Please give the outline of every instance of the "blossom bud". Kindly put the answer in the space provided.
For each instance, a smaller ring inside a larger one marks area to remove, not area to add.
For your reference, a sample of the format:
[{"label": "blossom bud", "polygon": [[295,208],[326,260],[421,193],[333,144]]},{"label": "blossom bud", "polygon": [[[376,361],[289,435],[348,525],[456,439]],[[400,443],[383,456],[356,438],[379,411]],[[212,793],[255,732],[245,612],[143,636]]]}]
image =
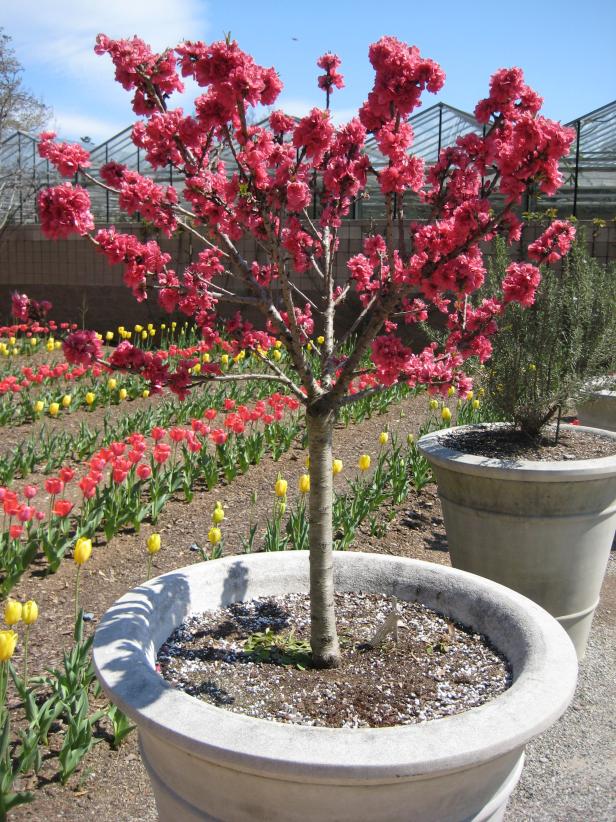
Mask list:
[{"label": "blossom bud", "polygon": [[74,551],[74,561],[79,566],[83,565],[90,558],[92,551],[92,543],[91,539],[84,537],[80,537],[76,543]]},{"label": "blossom bud", "polygon": [[34,623],[38,618],[39,613],[39,609],[37,603],[33,600],[28,600],[23,604],[22,611],[22,619],[25,625],[30,625]]},{"label": "blossom bud", "polygon": [[12,630],[0,630],[0,662],[7,662],[13,655],[17,642],[17,634]]},{"label": "blossom bud", "polygon": [[4,619],[7,625],[12,626],[18,623],[22,617],[22,604],[16,600],[8,599],[5,605],[4,612]]},{"label": "blossom bud", "polygon": [[359,458],[358,462],[358,466],[361,471],[365,471],[369,469],[371,464],[371,457],[367,454],[362,454]]},{"label": "blossom bud", "polygon": [[222,539],[222,534],[221,529],[215,526],[209,530],[208,535],[208,540],[210,544],[214,546],[220,543]]}]

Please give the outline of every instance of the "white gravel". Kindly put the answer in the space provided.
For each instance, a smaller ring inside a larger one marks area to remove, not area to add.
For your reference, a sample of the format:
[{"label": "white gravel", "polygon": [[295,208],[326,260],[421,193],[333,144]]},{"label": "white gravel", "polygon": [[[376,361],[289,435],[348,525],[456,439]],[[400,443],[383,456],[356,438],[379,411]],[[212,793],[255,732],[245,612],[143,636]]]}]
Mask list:
[{"label": "white gravel", "polygon": [[577,690],[572,705],[558,723],[526,748],[526,762],[520,781],[508,805],[504,822],[615,822],[616,814],[616,551],[612,550],[601,603],[595,617],[585,660],[581,663]]}]

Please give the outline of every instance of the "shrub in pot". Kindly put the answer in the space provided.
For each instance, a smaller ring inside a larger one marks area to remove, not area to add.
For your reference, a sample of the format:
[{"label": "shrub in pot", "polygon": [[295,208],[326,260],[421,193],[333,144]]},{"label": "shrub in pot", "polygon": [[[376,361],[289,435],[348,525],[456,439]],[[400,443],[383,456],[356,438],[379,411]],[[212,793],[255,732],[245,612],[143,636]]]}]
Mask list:
[{"label": "shrub in pot", "polygon": [[[616,441],[607,437],[596,459],[575,459],[567,452],[563,459],[549,458],[559,437],[561,410],[591,377],[613,366],[616,355],[616,316],[611,278],[614,274],[590,258],[580,242],[576,244],[558,272],[545,269],[533,305],[513,308],[493,342],[494,350],[486,375],[488,407],[510,426],[484,427],[481,439],[494,442],[494,455],[484,448],[474,455],[471,447],[456,446],[456,431],[424,437],[417,445],[433,466],[441,498],[452,564],[498,581],[534,599],[559,619],[573,640],[579,655],[583,657],[616,526]],[[499,439],[506,435],[530,446],[528,457],[498,458]],[[490,279],[505,265],[504,248],[499,243]],[[582,430],[568,425],[566,436],[573,443]],[[468,438],[469,431],[461,428],[457,437]],[[555,429],[545,427],[557,416]]]},{"label": "shrub in pot", "polygon": [[[463,372],[466,361],[487,356],[497,320],[511,303],[530,301],[540,274],[534,265],[511,263],[504,272],[502,300],[486,299],[473,309],[466,299],[483,285],[485,271],[481,244],[497,235],[519,240],[522,225],[513,210],[531,187],[552,194],[561,182],[557,163],[568,152],[574,133],[540,115],[541,98],[525,84],[521,69],[500,70],[492,77],[488,97],[478,104],[475,115],[485,126],[485,134],[463,136],[425,173],[422,161],[409,152],[414,137],[408,119],[424,91],[437,92],[445,80],[440,66],[394,38],[385,37],[371,46],[369,56],[375,71],[374,86],[356,118],[336,129],[329,113],[332,92],[343,85],[337,56],[327,53],[318,60],[325,106],[296,121],[277,111],[259,125],[250,125],[250,109],[257,105],[273,106],[282,86],[274,69],[260,67],[231,40],[216,43],[186,42],[158,55],[140,40],[114,41],[100,34],[95,50],[110,54],[123,87],[134,91],[133,109],[146,119],[136,124],[131,135],[154,168],[174,167],[183,183],[181,202],[177,192],[113,161],[100,168],[101,180],[89,172],[90,158],[84,147],[55,143],[51,134],[42,135],[39,152],[63,175],[77,180],[44,190],[39,197],[41,228],[48,237],[67,237],[74,232],[88,238],[111,263],[123,263],[125,281],[140,301],[154,291],[164,309],[193,317],[208,342],[216,343],[219,306],[225,304],[263,318],[259,330],[238,313],[226,325],[228,353],[251,350],[261,369],[231,374],[222,360],[209,362],[196,377],[190,359],[172,366],[159,355],[122,342],[107,364],[143,374],[157,390],[166,384],[181,397],[198,381],[268,380],[294,395],[304,406],[310,464],[309,525],[312,663],[316,666],[337,667],[340,655],[333,603],[332,512],[332,444],[335,419],[340,407],[401,380],[445,393],[451,388],[466,395],[470,382]],[[139,213],[163,233],[189,232],[202,249],[183,272],[176,272],[155,240],[143,243],[112,228],[95,231],[87,186],[102,185],[128,214]],[[385,202],[385,232],[365,238],[363,252],[349,260],[342,280],[337,272],[340,225],[358,199],[367,196],[373,178]],[[413,348],[403,337],[404,325],[425,321],[430,306],[442,313],[449,332],[444,344]],[[556,220],[533,245],[536,261],[558,259],[571,243],[572,226]],[[81,331],[68,336],[63,347],[68,361],[88,364],[101,357],[100,343],[93,332]],[[182,88],[179,72],[204,88],[192,117],[168,106],[174,93]],[[428,224],[404,224],[404,201],[419,194],[434,212]],[[237,243],[245,233],[258,244],[260,260],[244,260]],[[351,326],[341,332],[336,317],[355,296],[357,308]],[[285,356],[268,356],[278,340]]]}]

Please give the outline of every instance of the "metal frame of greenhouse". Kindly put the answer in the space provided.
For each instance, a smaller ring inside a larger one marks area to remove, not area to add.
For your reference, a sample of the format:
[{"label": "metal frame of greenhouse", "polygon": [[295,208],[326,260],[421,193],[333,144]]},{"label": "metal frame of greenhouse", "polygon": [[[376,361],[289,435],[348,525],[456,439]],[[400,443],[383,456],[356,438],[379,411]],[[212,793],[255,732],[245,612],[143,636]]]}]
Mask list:
[{"label": "metal frame of greenhouse", "polygon": [[[559,216],[574,216],[581,220],[616,219],[616,100],[566,124],[577,132],[569,156],[560,164],[565,183],[555,197],[527,198],[523,208],[529,212],[555,208]],[[0,213],[7,210],[11,196],[11,222],[19,226],[38,223],[35,204],[36,194],[40,188],[55,184],[61,180],[48,161],[38,158],[36,139],[18,130],[0,143]],[[430,164],[436,160],[441,148],[453,145],[458,137],[471,132],[482,134],[482,127],[471,114],[441,102],[410,117],[415,135],[413,152]],[[153,170],[146,161],[143,150],[133,145],[130,126],[104,142],[91,148],[92,169],[94,173],[104,163],[114,160],[153,178],[158,182],[173,185],[181,190],[182,176],[172,168]],[[120,212],[113,196],[100,188],[89,185],[95,219],[101,223],[135,222],[132,218]],[[383,199],[374,178],[369,185],[367,198],[355,204],[348,218],[362,222],[383,220],[384,208]],[[415,199],[405,205],[405,217],[416,219],[425,216],[424,207]],[[382,161],[372,139],[366,147],[377,168]]]}]

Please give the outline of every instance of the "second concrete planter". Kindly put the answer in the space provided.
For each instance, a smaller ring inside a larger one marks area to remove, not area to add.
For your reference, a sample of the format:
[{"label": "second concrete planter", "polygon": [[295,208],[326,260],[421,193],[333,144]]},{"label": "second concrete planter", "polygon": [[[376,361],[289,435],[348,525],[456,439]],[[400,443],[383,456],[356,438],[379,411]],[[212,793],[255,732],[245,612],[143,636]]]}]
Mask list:
[{"label": "second concrete planter", "polygon": [[[565,461],[508,461],[467,454],[442,443],[443,438],[465,429],[451,429],[430,434],[419,440],[418,447],[431,464],[438,484],[451,560],[454,566],[496,581],[531,598],[558,619],[573,641],[579,658],[583,658],[616,528],[616,455],[596,459]],[[571,431],[594,430],[567,425]],[[616,439],[616,433],[595,432]]]},{"label": "second concrete planter", "polygon": [[592,392],[578,408],[578,418],[583,425],[616,432],[616,391],[604,390],[597,390]]}]

